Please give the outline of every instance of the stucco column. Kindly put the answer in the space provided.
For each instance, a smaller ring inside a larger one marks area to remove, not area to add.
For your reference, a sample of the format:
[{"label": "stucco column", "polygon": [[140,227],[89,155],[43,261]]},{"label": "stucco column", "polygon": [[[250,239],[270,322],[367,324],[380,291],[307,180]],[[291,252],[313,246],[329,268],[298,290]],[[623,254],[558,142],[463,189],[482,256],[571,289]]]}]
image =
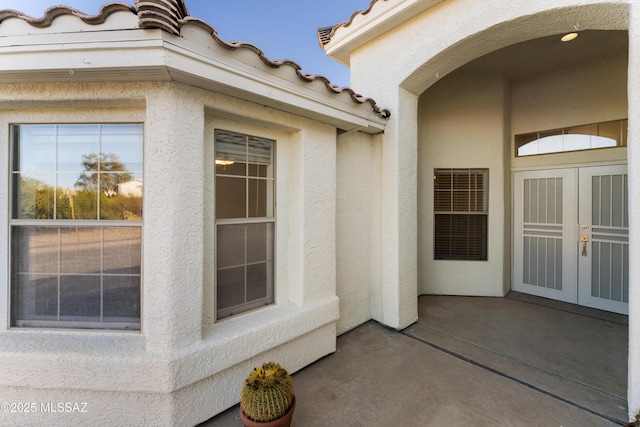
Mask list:
[{"label": "stucco column", "polygon": [[629,295],[629,341],[628,376],[628,402],[630,414],[640,409],[640,4],[633,1],[630,5],[629,28],[628,111],[629,122],[628,147],[629,203],[630,228],[629,233],[630,266]]},{"label": "stucco column", "polygon": [[301,283],[303,286],[290,286],[289,300],[302,307],[328,298],[334,298],[336,294],[336,246],[335,241],[336,189],[336,138],[335,127],[316,125],[297,132],[293,156],[293,172],[291,177],[290,204],[289,218],[291,222],[289,246],[289,274],[291,283]]},{"label": "stucco column", "polygon": [[418,97],[402,88],[398,88],[394,102],[385,101],[391,108],[392,116],[385,130],[382,146],[382,265],[381,313],[373,313],[378,321],[393,328],[402,329],[417,321],[417,140],[417,113]]},{"label": "stucco column", "polygon": [[163,84],[147,96],[147,114],[145,126],[144,226],[143,289],[143,332],[147,340],[147,351],[155,353],[167,353],[194,343],[201,338],[202,321],[203,269],[203,226],[204,138],[204,109],[202,104],[175,84]]}]

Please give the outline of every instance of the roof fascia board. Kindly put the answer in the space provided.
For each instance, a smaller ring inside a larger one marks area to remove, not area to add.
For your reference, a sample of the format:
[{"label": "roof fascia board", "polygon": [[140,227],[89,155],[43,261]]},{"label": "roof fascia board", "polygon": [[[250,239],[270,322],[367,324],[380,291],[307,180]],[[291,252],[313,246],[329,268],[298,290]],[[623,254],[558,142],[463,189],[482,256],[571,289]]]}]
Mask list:
[{"label": "roof fascia board", "polygon": [[377,1],[368,14],[355,17],[351,24],[337,28],[331,39],[324,47],[326,54],[344,65],[349,66],[351,53],[355,50],[386,32],[406,21],[446,0],[394,0],[390,1]]},{"label": "roof fascia board", "polygon": [[247,55],[251,63],[236,60],[237,53],[207,54],[207,48],[181,37],[174,36],[160,30],[126,30],[101,33],[84,34],[81,39],[68,34],[41,34],[0,40],[0,53],[4,59],[0,72],[0,83],[42,82],[115,81],[176,81],[215,91],[326,123],[347,131],[357,129],[370,133],[378,133],[384,130],[385,120],[377,117],[368,104],[354,104],[347,94],[325,94],[321,91],[303,87],[305,83],[296,78],[287,79],[280,76],[288,70],[271,70],[254,55]]}]

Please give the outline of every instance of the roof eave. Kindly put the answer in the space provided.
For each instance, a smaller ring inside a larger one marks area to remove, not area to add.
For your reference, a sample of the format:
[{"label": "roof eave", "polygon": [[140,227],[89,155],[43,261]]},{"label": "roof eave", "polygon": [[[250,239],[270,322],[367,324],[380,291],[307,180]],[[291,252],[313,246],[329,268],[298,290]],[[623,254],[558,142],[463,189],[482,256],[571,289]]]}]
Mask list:
[{"label": "roof eave", "polygon": [[320,82],[305,83],[295,76],[289,66],[273,70],[257,59],[249,64],[235,59],[233,54],[223,58],[207,53],[208,48],[160,30],[138,30],[113,31],[94,36],[85,33],[83,37],[71,43],[68,34],[43,34],[20,39],[20,43],[13,43],[7,37],[0,45],[0,53],[3,57],[0,73],[0,83],[69,82],[140,81],[174,81],[221,93],[332,125],[339,129],[348,131],[357,129],[369,133],[383,132],[386,119],[375,113],[367,102],[354,103],[352,99],[352,93],[331,93],[322,86],[315,90],[309,90],[303,85],[314,84],[321,86]]},{"label": "roof eave", "polygon": [[349,22],[335,25],[328,42],[324,44],[323,48],[328,56],[349,67],[352,52],[402,23],[446,0],[414,0],[374,1],[365,14],[355,14]]}]

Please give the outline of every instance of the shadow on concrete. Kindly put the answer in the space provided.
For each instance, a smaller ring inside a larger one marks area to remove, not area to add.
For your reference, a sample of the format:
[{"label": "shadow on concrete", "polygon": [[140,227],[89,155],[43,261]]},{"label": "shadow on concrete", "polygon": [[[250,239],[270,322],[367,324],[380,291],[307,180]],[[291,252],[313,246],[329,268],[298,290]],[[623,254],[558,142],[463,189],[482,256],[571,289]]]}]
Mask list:
[{"label": "shadow on concrete", "polygon": [[[419,321],[402,331],[393,330],[371,321],[337,338],[337,351],[293,375],[297,399],[297,406],[292,426],[469,426],[610,426],[624,424],[627,418],[626,400],[628,331],[627,317],[511,292],[507,298],[419,296]],[[242,426],[236,406],[200,425],[205,426]]]}]

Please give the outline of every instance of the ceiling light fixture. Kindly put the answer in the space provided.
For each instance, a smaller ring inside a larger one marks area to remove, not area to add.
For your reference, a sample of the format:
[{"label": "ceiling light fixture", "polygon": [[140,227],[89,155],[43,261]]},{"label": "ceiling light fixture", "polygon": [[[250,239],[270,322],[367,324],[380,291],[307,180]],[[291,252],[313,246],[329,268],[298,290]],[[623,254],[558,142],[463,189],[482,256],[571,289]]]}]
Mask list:
[{"label": "ceiling light fixture", "polygon": [[573,32],[571,33],[565,34],[561,39],[562,42],[568,42],[573,40],[577,38],[579,34],[577,32]]}]

